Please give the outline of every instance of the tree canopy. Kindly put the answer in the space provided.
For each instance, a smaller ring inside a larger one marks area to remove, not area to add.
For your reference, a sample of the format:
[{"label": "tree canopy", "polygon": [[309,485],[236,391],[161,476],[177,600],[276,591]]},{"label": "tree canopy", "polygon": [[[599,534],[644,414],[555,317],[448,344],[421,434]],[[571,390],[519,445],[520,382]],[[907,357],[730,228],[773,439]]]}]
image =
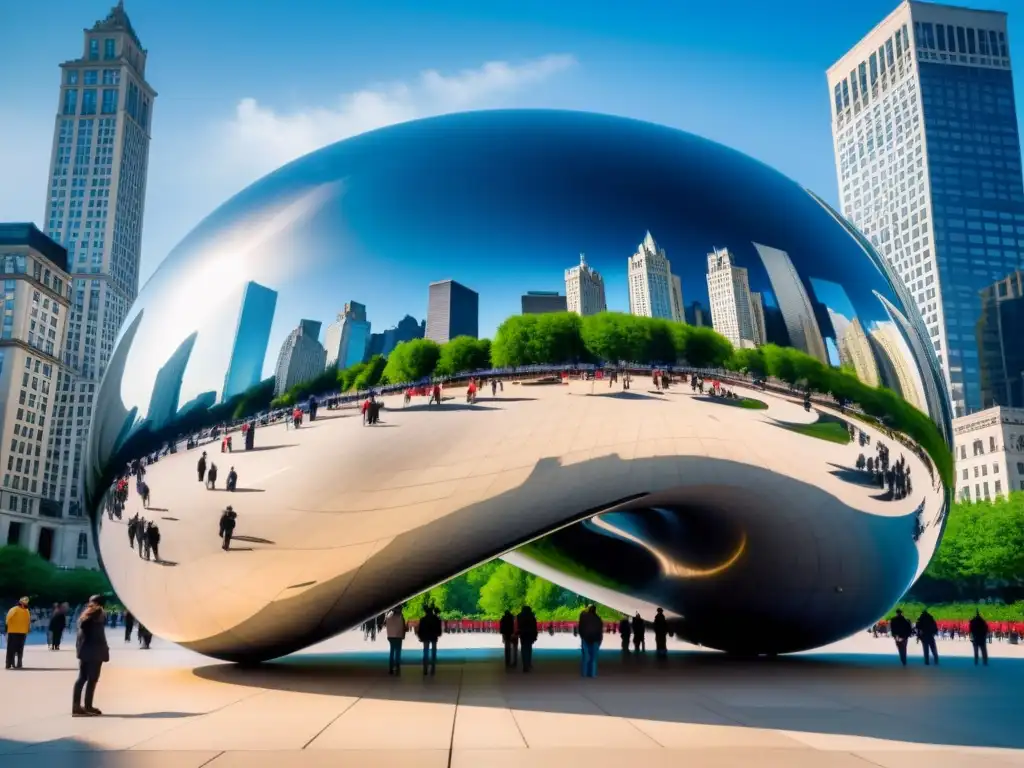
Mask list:
[{"label": "tree canopy", "polygon": [[434,373],[441,355],[441,347],[434,341],[427,339],[416,339],[399,343],[388,356],[383,375],[387,382],[397,384],[417,381]]}]

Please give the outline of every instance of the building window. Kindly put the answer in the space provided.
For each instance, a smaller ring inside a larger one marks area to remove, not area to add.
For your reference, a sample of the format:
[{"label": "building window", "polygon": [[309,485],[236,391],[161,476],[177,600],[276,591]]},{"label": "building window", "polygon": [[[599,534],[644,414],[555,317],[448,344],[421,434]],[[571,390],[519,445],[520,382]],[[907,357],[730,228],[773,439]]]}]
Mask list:
[{"label": "building window", "polygon": [[83,559],[87,559],[89,555],[89,551],[88,534],[84,532],[79,533],[77,548],[77,558],[81,560]]},{"label": "building window", "polygon": [[68,85],[77,85],[79,76],[78,70],[67,70],[65,74],[65,83]]},{"label": "building window", "polygon": [[982,440],[978,439],[973,441],[973,455],[976,456],[984,454],[984,449]]},{"label": "building window", "polygon": [[1001,480],[996,480],[994,484],[994,490],[996,495],[999,496],[1002,492],[1001,484]]},{"label": "building window", "polygon": [[990,436],[989,441],[989,449],[992,453],[996,451],[996,440],[994,436]]},{"label": "building window", "polygon": [[76,115],[78,89],[67,89],[64,94],[63,115]]},{"label": "building window", "polygon": [[89,42],[89,54],[88,56],[89,60],[97,60],[99,57],[99,41],[96,39],[91,39]]},{"label": "building window", "polygon": [[104,42],[104,59],[111,59],[115,58],[115,39],[106,39]]},{"label": "building window", "polygon": [[87,89],[83,91],[82,109],[81,114],[84,115],[96,115],[96,89]]},{"label": "building window", "polygon": [[115,114],[117,109],[117,101],[118,91],[115,89],[108,89],[103,91],[102,96],[102,114]]}]

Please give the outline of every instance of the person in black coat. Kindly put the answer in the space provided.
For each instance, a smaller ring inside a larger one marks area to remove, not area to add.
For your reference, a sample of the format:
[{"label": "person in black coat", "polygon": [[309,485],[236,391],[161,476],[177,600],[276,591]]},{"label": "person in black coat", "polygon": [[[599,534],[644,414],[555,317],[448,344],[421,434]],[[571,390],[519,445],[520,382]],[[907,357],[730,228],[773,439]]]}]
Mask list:
[{"label": "person in black coat", "polygon": [[126,611],[124,618],[125,633],[124,638],[125,643],[130,643],[132,631],[135,625],[135,619],[132,613]]},{"label": "person in black coat", "polygon": [[902,609],[897,609],[895,616],[889,621],[890,633],[894,639],[898,652],[901,663],[904,667],[907,665],[907,645],[913,632],[913,628],[909,621],[903,614]]},{"label": "person in black coat", "polygon": [[206,476],[207,464],[207,453],[204,451],[197,463],[198,482],[204,482]]},{"label": "person in black coat", "polygon": [[667,639],[669,632],[667,620],[664,614],[663,609],[659,607],[657,610],[653,625],[656,642],[656,657],[663,658],[667,657]]},{"label": "person in black coat", "polygon": [[53,614],[49,622],[50,646],[52,650],[59,651],[62,637],[67,625],[67,619],[63,609],[60,605],[55,605]]},{"label": "person in black coat", "polygon": [[988,661],[987,640],[989,632],[989,628],[987,622],[983,619],[979,609],[969,623],[969,631],[972,643],[974,655],[974,663],[977,667],[980,655],[985,666],[988,666]]},{"label": "person in black coat", "polygon": [[[106,620],[104,609],[105,599],[102,595],[95,595],[90,598],[87,606],[79,618],[76,645],[76,652],[79,663],[79,675],[74,685],[72,717],[100,716],[102,712],[93,706],[94,693],[100,676],[102,664],[110,660],[105,630]],[[82,699],[84,688],[84,705]]]},{"label": "person in black coat", "polygon": [[499,622],[499,630],[503,640],[505,664],[506,669],[514,669],[517,665],[517,654],[516,623],[515,616],[507,609]]},{"label": "person in black coat", "polygon": [[619,627],[619,633],[621,640],[621,649],[624,654],[628,654],[630,650],[631,638],[631,621],[629,617],[625,616],[620,620]]},{"label": "person in black coat", "polygon": [[635,652],[646,652],[645,635],[646,624],[638,612],[637,612],[632,621],[632,632],[634,648]]},{"label": "person in black coat", "polygon": [[517,618],[517,624],[521,646],[523,673],[532,672],[532,648],[538,637],[538,628],[536,616],[529,605],[523,607]]},{"label": "person in black coat", "polygon": [[437,642],[442,633],[442,624],[434,606],[430,605],[426,607],[425,614],[421,619],[418,625],[417,634],[423,646],[423,674],[433,676],[436,670]]}]

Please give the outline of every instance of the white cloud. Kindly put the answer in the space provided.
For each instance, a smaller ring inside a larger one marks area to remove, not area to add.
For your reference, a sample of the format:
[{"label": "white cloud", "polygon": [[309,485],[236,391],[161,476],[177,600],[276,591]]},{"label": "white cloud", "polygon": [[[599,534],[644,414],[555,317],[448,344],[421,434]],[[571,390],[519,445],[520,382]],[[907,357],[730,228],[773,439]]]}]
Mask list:
[{"label": "white cloud", "polygon": [[574,66],[576,61],[572,56],[559,53],[519,64],[497,61],[486,63],[482,67],[448,75],[432,70],[422,72],[414,83],[399,83],[369,88],[342,96],[336,108],[322,107],[282,114],[249,97],[241,101],[232,120],[224,126],[220,138],[218,156],[246,173],[250,181],[265,173],[318,148],[354,135],[403,121],[467,109],[496,106],[500,101],[530,85],[539,83]]}]

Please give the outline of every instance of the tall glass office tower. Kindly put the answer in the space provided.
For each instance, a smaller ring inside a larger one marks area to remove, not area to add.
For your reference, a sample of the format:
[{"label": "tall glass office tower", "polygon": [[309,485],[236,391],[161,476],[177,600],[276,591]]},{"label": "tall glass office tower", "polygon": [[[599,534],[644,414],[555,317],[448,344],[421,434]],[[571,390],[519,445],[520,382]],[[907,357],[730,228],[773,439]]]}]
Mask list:
[{"label": "tall glass office tower", "polygon": [[145,78],[147,54],[120,1],[107,16],[85,31],[81,56],[60,65],[61,81],[56,113],[45,216],[47,235],[66,246],[73,287],[71,309],[57,386],[56,409],[45,465],[44,484],[46,495],[61,503],[65,515],[80,516],[80,469],[95,393],[113,350],[114,341],[138,290],[140,251],[147,176],[152,110],[156,94]]},{"label": "tall glass office tower", "polygon": [[251,281],[245,286],[229,364],[221,400],[226,401],[260,382],[263,369],[278,295],[276,291]]},{"label": "tall glass office tower", "polygon": [[895,269],[921,313],[950,389],[956,416],[983,408],[977,327],[982,314],[981,292],[1018,268],[1024,259],[1024,192],[1022,188],[1021,159],[1005,14],[906,0],[828,71],[834,145],[842,211],[866,236]]}]

